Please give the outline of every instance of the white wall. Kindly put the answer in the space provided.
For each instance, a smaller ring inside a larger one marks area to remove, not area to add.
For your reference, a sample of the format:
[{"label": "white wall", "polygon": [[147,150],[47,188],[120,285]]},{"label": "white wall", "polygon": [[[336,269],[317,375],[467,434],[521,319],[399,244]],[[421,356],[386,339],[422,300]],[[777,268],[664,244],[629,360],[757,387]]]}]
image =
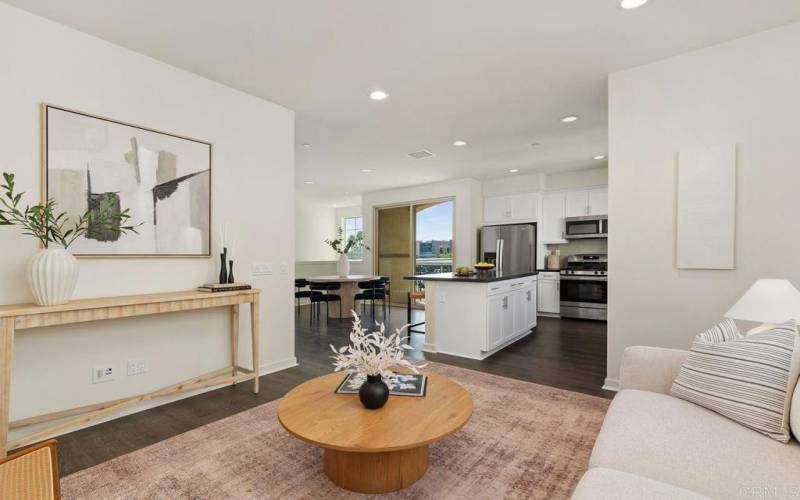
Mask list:
[{"label": "white wall", "polygon": [[581,188],[606,185],[608,181],[608,170],[605,166],[595,168],[549,174],[539,173],[516,175],[507,174],[501,177],[485,180],[481,184],[483,197],[508,194],[529,193],[544,191]]},{"label": "white wall", "polygon": [[535,173],[531,174],[507,174],[501,177],[485,180],[481,183],[482,187],[482,193],[484,197],[507,194],[530,193],[544,190],[546,185],[546,175],[542,173]]},{"label": "white wall", "polygon": [[549,174],[546,177],[545,182],[546,190],[550,191],[554,190],[573,189],[577,189],[586,187],[601,186],[607,185],[608,181],[608,168],[604,165],[603,167],[581,170]]},{"label": "white wall", "polygon": [[[209,141],[214,145],[213,200],[213,226],[225,222],[230,237],[236,241],[237,277],[262,289],[261,367],[271,369],[294,364],[294,321],[292,305],[293,220],[294,116],[291,111],[0,3],[0,110],[0,168],[16,171],[18,187],[30,194],[29,201],[37,203],[40,186],[40,103],[47,102]],[[155,389],[229,364],[228,311],[208,310],[20,331],[17,336],[13,370],[11,417],[15,419],[121,397]],[[82,259],[76,298],[184,290],[215,278],[218,258],[193,259]],[[37,251],[37,243],[14,228],[1,227],[0,303],[31,302],[24,272],[26,260]],[[90,381],[91,366],[111,362],[117,373],[115,381],[94,385]],[[253,277],[249,273],[253,262],[289,265],[286,275]],[[133,378],[125,375],[126,358],[146,357],[150,372]],[[241,359],[249,367],[249,312],[242,313]]]},{"label": "white wall", "polygon": [[[450,197],[454,197],[455,224],[454,231],[455,265],[469,266],[474,262],[477,254],[477,231],[481,224],[482,208],[481,183],[473,179],[460,179],[449,181],[396,189],[365,193],[362,200],[365,239],[371,248],[375,249],[374,232],[374,211],[376,207]],[[374,257],[373,252],[365,252],[364,269],[372,269]]]},{"label": "white wall", "polygon": [[325,243],[325,239],[335,239],[337,222],[335,209],[329,204],[316,203],[312,200],[307,198],[297,198],[295,204],[295,262],[304,262],[335,261],[337,256],[335,252]]},{"label": "white wall", "polygon": [[[800,269],[795,262],[800,242],[797,187],[800,183],[800,145],[797,122],[800,111],[800,69],[800,24],[795,24],[612,75],[609,82],[609,150],[611,162],[609,170],[609,216],[614,222],[609,241],[610,266],[608,345],[608,378],[616,380],[622,350],[633,343],[687,349],[694,335],[715,323],[758,277],[783,277],[800,287]],[[676,152],[688,146],[738,143],[736,247],[736,269],[732,271],[677,270],[674,265]]]}]

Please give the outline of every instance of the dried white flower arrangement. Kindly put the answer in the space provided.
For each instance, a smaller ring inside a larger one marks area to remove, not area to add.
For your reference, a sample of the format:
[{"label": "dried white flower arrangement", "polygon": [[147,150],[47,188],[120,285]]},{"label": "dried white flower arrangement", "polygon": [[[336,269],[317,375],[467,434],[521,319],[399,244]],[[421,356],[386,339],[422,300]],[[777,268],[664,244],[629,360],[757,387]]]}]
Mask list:
[{"label": "dried white flower arrangement", "polygon": [[427,365],[416,365],[404,359],[405,351],[413,348],[403,342],[407,325],[388,336],[385,335],[385,327],[383,323],[379,324],[379,331],[368,332],[362,325],[361,320],[356,312],[352,311],[354,319],[350,337],[351,345],[344,346],[337,350],[333,345],[329,345],[334,353],[334,372],[345,371],[352,374],[356,380],[365,379],[370,375],[380,375],[390,388],[399,383],[406,382],[394,376],[393,368],[405,368],[416,374]]}]

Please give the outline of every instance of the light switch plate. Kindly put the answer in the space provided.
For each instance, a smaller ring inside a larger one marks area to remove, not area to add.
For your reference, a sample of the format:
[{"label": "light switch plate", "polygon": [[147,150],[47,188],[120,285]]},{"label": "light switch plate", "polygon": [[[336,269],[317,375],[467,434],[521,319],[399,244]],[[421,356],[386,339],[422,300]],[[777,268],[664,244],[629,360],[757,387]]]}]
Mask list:
[{"label": "light switch plate", "polygon": [[273,273],[272,269],[270,264],[264,263],[254,263],[252,266],[252,273],[254,276],[265,275],[272,275]]}]

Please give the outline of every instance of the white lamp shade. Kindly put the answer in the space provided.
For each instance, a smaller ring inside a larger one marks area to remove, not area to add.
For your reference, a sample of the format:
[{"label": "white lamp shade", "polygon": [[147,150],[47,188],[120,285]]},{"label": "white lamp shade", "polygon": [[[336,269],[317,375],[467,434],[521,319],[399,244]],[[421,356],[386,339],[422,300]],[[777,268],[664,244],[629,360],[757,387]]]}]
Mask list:
[{"label": "white lamp shade", "polygon": [[731,319],[765,323],[780,324],[792,320],[800,320],[800,292],[788,280],[778,279],[760,279],[735,303],[724,316]]}]

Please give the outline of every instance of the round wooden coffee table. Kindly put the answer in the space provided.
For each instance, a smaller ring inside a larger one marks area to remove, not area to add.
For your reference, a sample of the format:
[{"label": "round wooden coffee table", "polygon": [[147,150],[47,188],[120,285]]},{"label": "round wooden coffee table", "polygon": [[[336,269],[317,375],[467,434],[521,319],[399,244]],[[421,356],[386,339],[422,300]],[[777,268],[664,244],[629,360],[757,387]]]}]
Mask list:
[{"label": "round wooden coffee table", "polygon": [[469,419],[474,408],[470,394],[458,384],[443,376],[427,372],[428,384],[425,397],[391,396],[383,409],[367,410],[361,404],[357,395],[338,394],[334,392],[345,376],[341,373],[332,373],[306,382],[292,389],[278,404],[278,418],[283,427],[294,436],[324,449],[324,472],[334,483],[346,489],[362,493],[382,493],[399,490],[409,486],[423,476],[428,466],[428,445],[458,431]]}]

